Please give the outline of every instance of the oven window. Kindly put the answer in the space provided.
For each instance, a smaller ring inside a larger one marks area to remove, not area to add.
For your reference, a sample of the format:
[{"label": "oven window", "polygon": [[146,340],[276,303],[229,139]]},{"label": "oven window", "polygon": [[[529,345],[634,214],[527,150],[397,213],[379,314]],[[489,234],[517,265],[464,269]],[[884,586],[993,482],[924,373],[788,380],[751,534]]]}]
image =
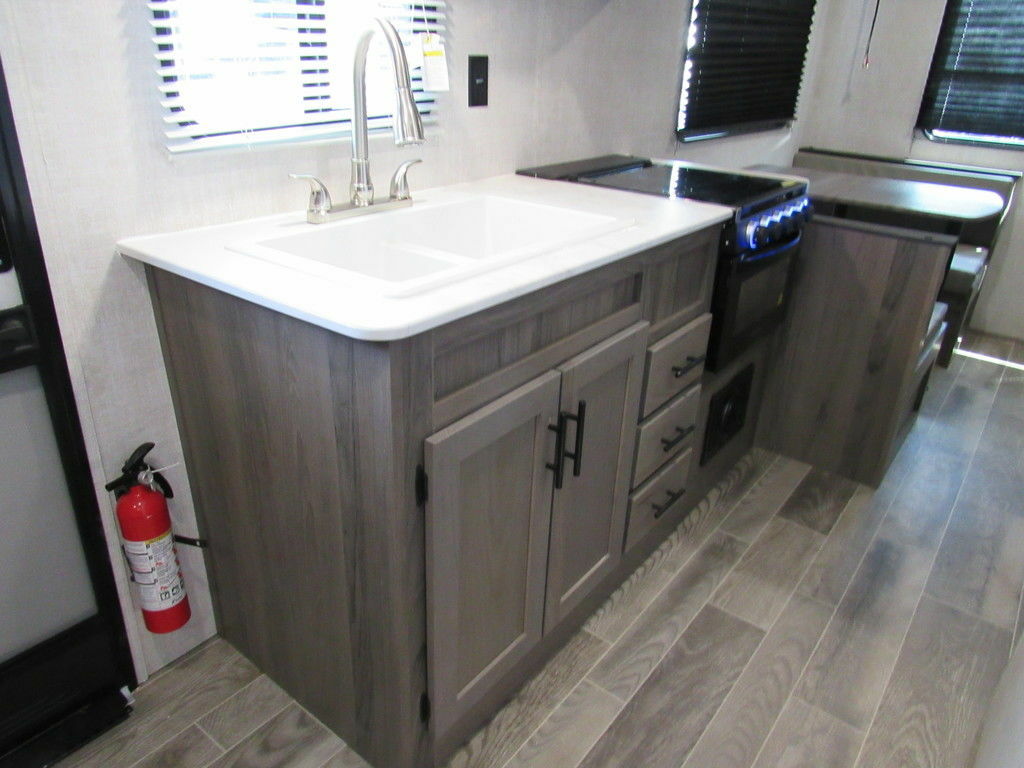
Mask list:
[{"label": "oven window", "polygon": [[740,282],[733,334],[735,336],[743,336],[767,316],[776,311],[785,302],[785,295],[791,263],[791,257],[786,257],[768,266],[749,276],[738,275]]}]

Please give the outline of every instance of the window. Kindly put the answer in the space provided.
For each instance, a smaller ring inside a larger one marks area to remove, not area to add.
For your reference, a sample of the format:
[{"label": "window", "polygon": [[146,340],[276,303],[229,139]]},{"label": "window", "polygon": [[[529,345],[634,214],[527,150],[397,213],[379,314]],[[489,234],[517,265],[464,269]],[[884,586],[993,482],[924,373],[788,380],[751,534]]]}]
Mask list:
[{"label": "window", "polygon": [[1019,0],[949,0],[937,44],[918,119],[918,126],[931,138],[1024,146],[1024,4]]},{"label": "window", "polygon": [[784,126],[794,118],[814,10],[814,0],[694,0],[686,45],[677,128],[679,140],[690,141]]},{"label": "window", "polygon": [[[414,35],[425,31],[444,35],[444,2],[435,1],[379,0],[375,3],[349,0],[152,0],[148,6],[152,10],[167,146],[173,152],[342,135],[349,130],[352,88],[351,61],[356,40],[375,14],[389,18],[402,35],[413,76],[414,97],[425,119],[436,109],[432,96],[422,89],[420,46]],[[389,126],[394,96],[390,62],[382,36],[376,34],[370,49],[367,71],[367,95],[371,129]]]}]

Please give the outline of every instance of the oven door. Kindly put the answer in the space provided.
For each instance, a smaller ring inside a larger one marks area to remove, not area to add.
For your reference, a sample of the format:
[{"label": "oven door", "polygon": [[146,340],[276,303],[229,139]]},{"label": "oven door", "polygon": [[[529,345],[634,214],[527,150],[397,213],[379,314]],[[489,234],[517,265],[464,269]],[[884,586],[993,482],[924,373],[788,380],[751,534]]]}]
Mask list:
[{"label": "oven door", "polygon": [[709,347],[708,366],[712,371],[718,371],[758,339],[774,330],[783,320],[787,307],[791,280],[801,238],[799,233],[788,242],[765,251],[724,258],[718,265],[712,309],[714,317]]}]

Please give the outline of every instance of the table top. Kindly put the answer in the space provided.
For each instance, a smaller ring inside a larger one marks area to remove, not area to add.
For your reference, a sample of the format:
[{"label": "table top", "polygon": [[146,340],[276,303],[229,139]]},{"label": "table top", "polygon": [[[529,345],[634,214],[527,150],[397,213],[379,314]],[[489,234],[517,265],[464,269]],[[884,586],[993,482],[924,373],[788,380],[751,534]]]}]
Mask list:
[{"label": "table top", "polygon": [[1004,199],[995,192],[948,185],[861,175],[797,166],[755,165],[751,169],[806,177],[810,184],[809,192],[812,200],[867,206],[882,209],[905,211],[915,214],[964,222],[977,221],[1000,215],[1004,206]]}]

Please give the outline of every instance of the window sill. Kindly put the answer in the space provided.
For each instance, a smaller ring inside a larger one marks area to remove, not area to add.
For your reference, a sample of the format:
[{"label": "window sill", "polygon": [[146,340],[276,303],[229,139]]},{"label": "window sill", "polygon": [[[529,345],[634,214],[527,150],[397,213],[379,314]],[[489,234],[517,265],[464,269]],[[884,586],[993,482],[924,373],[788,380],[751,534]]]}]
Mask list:
[{"label": "window sill", "polygon": [[727,126],[720,129],[713,129],[699,132],[679,129],[676,130],[677,141],[685,144],[721,138],[726,138],[776,130],[788,129],[793,121],[772,120],[768,121],[732,126]]},{"label": "window sill", "polygon": [[1000,150],[1024,150],[1024,138],[986,136],[975,134],[948,132],[938,132],[920,128],[917,133],[929,141],[942,144],[950,144]]}]

